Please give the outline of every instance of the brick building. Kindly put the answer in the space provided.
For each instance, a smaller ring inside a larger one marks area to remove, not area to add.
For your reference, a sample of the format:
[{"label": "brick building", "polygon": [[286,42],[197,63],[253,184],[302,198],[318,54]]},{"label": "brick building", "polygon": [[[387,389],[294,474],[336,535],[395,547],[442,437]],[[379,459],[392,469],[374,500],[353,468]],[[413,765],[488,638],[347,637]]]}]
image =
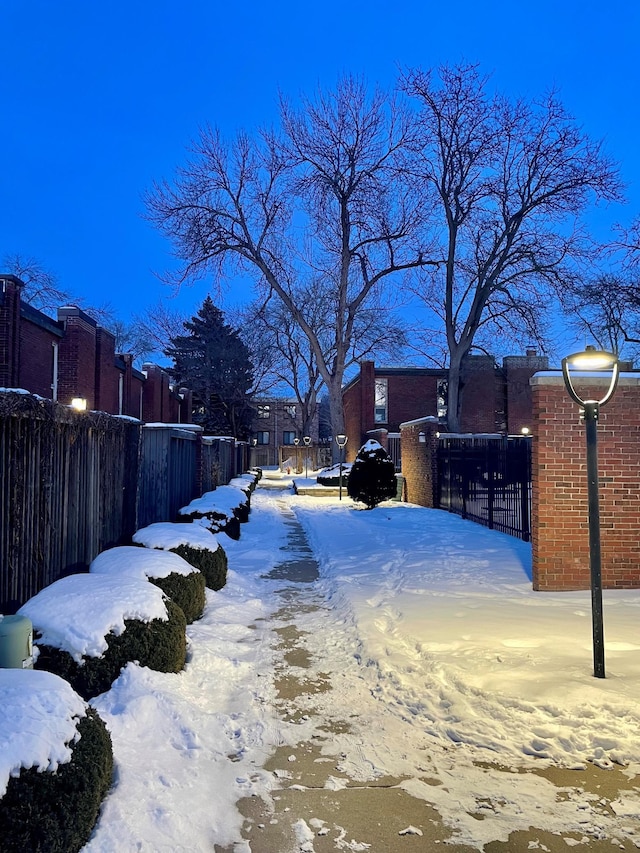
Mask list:
[{"label": "brick building", "polygon": [[172,387],[169,373],[156,365],[146,364],[141,372],[134,367],[132,355],[115,353],[115,336],[78,307],[66,306],[59,309],[56,321],[21,300],[22,281],[13,275],[0,275],[0,387],[22,389],[65,404],[77,397],[86,399],[88,409],[132,416],[147,422],[191,422],[191,392]]},{"label": "brick building", "polygon": [[[279,452],[281,447],[293,446],[297,438],[301,444],[304,437],[301,407],[297,400],[286,398],[270,398],[262,397],[251,400],[255,413],[251,427],[252,444],[251,455],[251,464],[264,467],[278,465],[280,461]],[[313,446],[317,446],[319,439],[319,416],[317,408],[309,432]]]},{"label": "brick building", "polygon": [[[396,368],[378,367],[371,361],[362,361],[358,375],[343,388],[346,433],[349,437],[347,458],[352,459],[360,446],[372,432],[384,445],[385,435],[398,433],[402,423],[429,416],[445,421],[447,370],[440,368]],[[463,432],[517,434],[524,427],[531,427],[531,391],[529,380],[534,373],[548,368],[548,359],[528,348],[526,355],[505,357],[499,367],[492,356],[470,356],[464,361],[462,375],[463,399],[461,428]]]}]

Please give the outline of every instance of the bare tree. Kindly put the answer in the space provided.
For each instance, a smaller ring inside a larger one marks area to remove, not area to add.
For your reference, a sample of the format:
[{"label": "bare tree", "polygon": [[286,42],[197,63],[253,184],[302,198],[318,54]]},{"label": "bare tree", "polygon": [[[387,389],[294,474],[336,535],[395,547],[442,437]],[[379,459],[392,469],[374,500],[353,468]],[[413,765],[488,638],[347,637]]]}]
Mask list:
[{"label": "bare tree", "polygon": [[67,304],[70,298],[69,293],[60,286],[56,276],[48,270],[35,258],[15,253],[3,257],[3,265],[6,270],[20,279],[24,285],[21,296],[23,300],[39,310],[45,312],[52,312],[62,305]]},{"label": "bare tree", "polygon": [[619,274],[604,274],[592,282],[582,283],[579,287],[567,294],[565,301],[565,309],[574,328],[578,331],[586,334],[602,348],[621,355],[625,348],[630,356],[637,356],[640,340],[640,289],[636,281],[621,273]]},{"label": "bare tree", "polygon": [[483,325],[489,333],[525,335],[527,340],[543,338],[544,306],[549,304],[554,290],[561,291],[576,278],[578,265],[588,260],[591,246],[579,220],[591,199],[620,200],[621,187],[615,167],[604,155],[599,144],[592,142],[574,123],[553,93],[540,102],[511,101],[487,93],[487,83],[474,66],[441,68],[438,79],[430,72],[415,70],[405,73],[401,88],[419,104],[420,145],[406,164],[433,204],[433,232],[440,246],[436,256],[442,263],[427,272],[423,286],[424,299],[443,321],[449,359],[448,428],[459,431],[461,398],[461,363],[475,345]]},{"label": "bare tree", "polygon": [[[254,136],[239,135],[232,145],[226,145],[217,132],[206,128],[192,149],[193,159],[179,172],[174,182],[157,184],[146,199],[150,218],[174,243],[177,255],[183,262],[180,280],[213,273],[217,282],[230,265],[251,274],[264,301],[272,290],[307,337],[329,397],[333,434],[345,430],[341,388],[349,352],[353,349],[358,317],[388,280],[397,280],[397,273],[424,265],[426,256],[416,238],[423,216],[423,202],[408,175],[398,169],[398,158],[409,142],[413,125],[407,111],[377,92],[369,98],[363,83],[347,77],[330,94],[320,92],[314,101],[304,100],[299,110],[281,101],[281,130]],[[317,300],[330,307],[332,345],[329,359],[319,331],[299,296],[314,283]]]}]

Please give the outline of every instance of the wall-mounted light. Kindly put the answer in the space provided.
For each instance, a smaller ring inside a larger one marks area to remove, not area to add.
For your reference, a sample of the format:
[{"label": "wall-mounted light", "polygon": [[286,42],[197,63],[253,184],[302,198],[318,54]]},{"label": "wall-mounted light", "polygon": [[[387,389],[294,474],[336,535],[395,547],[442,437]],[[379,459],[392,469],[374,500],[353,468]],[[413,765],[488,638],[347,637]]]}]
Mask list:
[{"label": "wall-mounted light", "polygon": [[530,428],[525,426],[523,426],[520,431],[523,436],[527,436],[530,435]]},{"label": "wall-mounted light", "polygon": [[426,443],[426,436],[424,432],[420,432],[418,436],[419,443]]},{"label": "wall-mounted light", "polygon": [[79,411],[86,411],[87,407],[87,402],[86,398],[76,397],[71,400],[71,406],[74,410]]}]

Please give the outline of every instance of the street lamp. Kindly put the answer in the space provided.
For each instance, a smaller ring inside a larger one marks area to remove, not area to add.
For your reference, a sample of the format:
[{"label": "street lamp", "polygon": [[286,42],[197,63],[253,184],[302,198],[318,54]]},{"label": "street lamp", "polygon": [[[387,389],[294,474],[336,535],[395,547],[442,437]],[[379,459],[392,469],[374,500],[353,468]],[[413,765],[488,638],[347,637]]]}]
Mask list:
[{"label": "street lamp", "polygon": [[[305,459],[305,478],[308,479],[308,464],[309,458],[308,454],[309,452],[307,449]],[[310,447],[311,443],[311,436],[304,436],[303,439],[304,445],[306,448]]]},{"label": "street lamp", "polygon": [[[600,678],[605,676],[601,565],[599,495],[597,457],[597,423],[600,407],[606,404],[614,394],[619,376],[619,368],[618,357],[611,353],[596,350],[594,346],[587,346],[585,351],[570,355],[562,360],[562,368],[565,385],[570,397],[583,408],[586,432],[587,460],[590,573],[592,609],[594,676]],[[610,372],[609,388],[600,400],[588,399],[584,400],[575,392],[571,376],[572,371],[599,371],[607,378]]]},{"label": "street lamp", "polygon": [[339,499],[342,500],[342,477],[343,463],[344,449],[347,443],[348,439],[347,434],[338,434],[335,438],[336,442],[340,449],[340,456],[339,479]]}]

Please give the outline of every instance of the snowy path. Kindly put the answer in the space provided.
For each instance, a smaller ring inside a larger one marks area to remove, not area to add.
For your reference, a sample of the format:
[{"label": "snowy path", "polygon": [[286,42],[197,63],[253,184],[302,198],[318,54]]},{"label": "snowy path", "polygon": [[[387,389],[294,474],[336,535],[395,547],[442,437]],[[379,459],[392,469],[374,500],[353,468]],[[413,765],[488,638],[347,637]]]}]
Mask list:
[{"label": "snowy path", "polygon": [[[323,853],[336,850],[430,851],[446,839],[451,853],[483,849],[490,853],[536,849],[558,852],[574,846],[594,852],[640,848],[640,787],[632,769],[638,741],[637,667],[633,651],[638,603],[629,595],[614,600],[618,649],[612,657],[612,680],[594,686],[581,633],[585,596],[541,597],[531,593],[526,545],[447,515],[396,504],[361,513],[350,502],[322,501],[259,488],[253,496],[251,518],[238,542],[225,541],[230,567],[227,588],[209,596],[204,618],[189,628],[190,658],[185,672],[171,677],[129,666],[114,687],[95,702],[113,733],[118,783],[107,799],[98,828],[84,853],[199,851],[222,853]],[[600,770],[584,759],[600,748],[604,767],[626,751],[628,769]],[[544,749],[556,753],[566,727],[581,736],[565,746],[568,763],[542,756]],[[547,661],[557,646],[554,667]]]}]

